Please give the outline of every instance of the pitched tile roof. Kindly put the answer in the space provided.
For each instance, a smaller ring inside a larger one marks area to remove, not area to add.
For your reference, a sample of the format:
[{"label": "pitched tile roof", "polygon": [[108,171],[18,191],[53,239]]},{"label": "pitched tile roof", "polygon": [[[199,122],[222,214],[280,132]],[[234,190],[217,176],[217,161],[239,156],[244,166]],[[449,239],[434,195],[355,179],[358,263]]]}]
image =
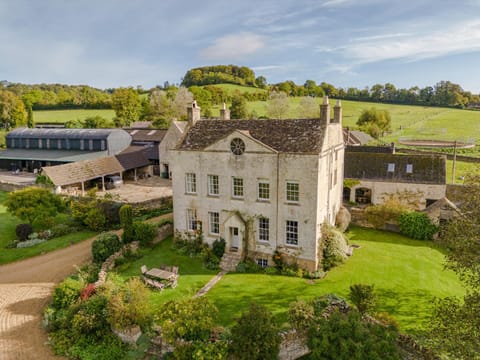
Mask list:
[{"label": "pitched tile roof", "polygon": [[115,156],[122,166],[124,170],[128,170],[132,169],[146,166],[150,164],[150,162],[146,155],[148,148],[141,146],[130,146],[127,150]]},{"label": "pitched tile roof", "polygon": [[132,137],[132,141],[133,143],[144,142],[161,142],[165,135],[167,131],[168,130],[154,129],[129,129],[128,132]]},{"label": "pitched tile roof", "polygon": [[[344,173],[345,178],[381,181],[417,183],[446,184],[446,157],[443,155],[400,155],[384,153],[350,152],[345,152]],[[407,165],[411,165],[411,171],[407,172]],[[388,171],[389,169],[389,164],[394,164],[390,169],[394,171]]]},{"label": "pitched tile roof", "polygon": [[218,141],[236,130],[244,131],[248,131],[250,136],[263,143],[280,152],[291,153],[318,153],[321,151],[325,134],[325,125],[321,123],[319,119],[295,119],[291,120],[202,120],[198,121],[188,130],[186,135],[178,146],[177,150],[202,150]]}]

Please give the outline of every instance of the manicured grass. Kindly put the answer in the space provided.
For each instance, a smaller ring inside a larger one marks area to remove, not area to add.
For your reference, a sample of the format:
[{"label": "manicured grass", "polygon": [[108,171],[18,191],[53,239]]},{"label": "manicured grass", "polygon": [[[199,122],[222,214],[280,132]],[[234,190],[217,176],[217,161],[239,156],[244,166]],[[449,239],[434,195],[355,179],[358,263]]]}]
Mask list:
[{"label": "manicured grass", "polygon": [[402,331],[413,332],[423,329],[428,321],[431,311],[433,298],[464,294],[463,287],[454,273],[443,269],[444,257],[441,250],[432,243],[413,240],[391,233],[359,228],[353,228],[348,235],[351,242],[361,246],[345,264],[330,271],[324,279],[313,282],[303,279],[278,276],[229,274],[206,295],[221,309],[221,318],[223,325],[231,324],[233,318],[247,308],[249,303],[253,301],[266,305],[283,322],[287,321],[288,304],[297,299],[306,299],[329,293],[335,293],[343,297],[347,296],[350,285],[355,283],[374,284],[379,298],[379,311],[388,312],[399,322]]},{"label": "manicured grass", "polygon": [[53,251],[81,241],[93,236],[97,233],[90,231],[82,231],[70,234],[60,237],[52,239],[44,243],[27,248],[6,248],[4,247],[16,239],[15,229],[17,224],[21,223],[21,220],[9,214],[6,209],[2,204],[6,198],[8,193],[0,190],[0,264],[4,264],[38,255],[42,253]]},{"label": "manicured grass", "polygon": [[153,291],[151,295],[151,305],[155,308],[160,309],[162,304],[170,300],[178,299],[184,297],[191,297],[207,283],[217,272],[204,268],[201,259],[177,254],[172,248],[172,237],[169,237],[154,247],[140,250],[143,257],[132,262],[121,266],[116,270],[120,276],[126,279],[132,276],[141,276],[140,266],[146,265],[148,269],[162,265],[178,266],[180,276],[178,280],[178,286],[174,289],[166,289],[161,292]]},{"label": "manicured grass", "polygon": [[[360,283],[373,284],[379,297],[379,311],[388,312],[398,321],[403,331],[412,332],[422,330],[428,321],[432,308],[432,298],[464,294],[464,290],[456,275],[452,272],[443,270],[444,256],[441,250],[433,243],[413,240],[391,233],[359,228],[353,228],[348,234],[351,242],[361,246],[345,264],[329,272],[325,279],[312,281],[299,278],[273,275],[232,273],[225,276],[206,296],[216,304],[220,311],[220,323],[228,327],[253,301],[265,305],[286,325],[288,307],[290,303],[298,299],[308,299],[328,293],[335,293],[346,298],[350,284]],[[144,257],[118,270],[119,274],[124,278],[140,275],[140,266],[145,264],[148,268],[157,266],[161,264],[176,265],[180,267],[179,285],[175,290],[169,289],[160,292],[151,292],[151,306],[157,311],[161,311],[161,305],[166,301],[192,295],[211,279],[215,273],[203,268],[200,259],[180,256],[171,249],[171,239],[167,239],[151,250],[143,250]]]},{"label": "manicured grass", "polygon": [[101,116],[111,121],[115,115],[114,111],[110,109],[72,109],[70,110],[44,110],[34,111],[34,122],[47,122],[62,123],[73,120],[83,120],[88,117],[95,116]]}]

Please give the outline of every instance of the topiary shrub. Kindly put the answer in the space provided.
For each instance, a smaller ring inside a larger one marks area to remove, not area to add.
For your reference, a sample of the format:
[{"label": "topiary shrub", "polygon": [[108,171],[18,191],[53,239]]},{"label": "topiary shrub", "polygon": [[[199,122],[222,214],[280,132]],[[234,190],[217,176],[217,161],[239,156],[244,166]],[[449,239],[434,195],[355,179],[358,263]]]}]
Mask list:
[{"label": "topiary shrub", "polygon": [[358,284],[354,284],[350,286],[349,297],[350,301],[354,304],[357,309],[362,315],[368,312],[374,308],[376,304],[376,296],[374,290],[374,285]]},{"label": "topiary shrub", "polygon": [[216,257],[220,259],[224,255],[226,244],[225,240],[222,238],[215,240],[212,245],[212,250]]},{"label": "topiary shrub", "polygon": [[347,242],[343,234],[340,230],[334,228],[328,225],[324,225],[322,228],[323,256],[322,262],[323,270],[326,271],[342,263],[346,260],[349,249]]},{"label": "topiary shrub", "polygon": [[80,296],[82,290],[84,286],[83,282],[72,278],[67,278],[55,288],[52,298],[52,307],[58,310],[61,309],[66,309],[78,300]]},{"label": "topiary shrub", "polygon": [[23,241],[27,240],[30,234],[33,233],[33,229],[31,225],[26,223],[22,223],[24,224],[18,224],[16,227],[16,234],[17,238],[19,241]]},{"label": "topiary shrub", "polygon": [[92,246],[92,255],[94,263],[100,263],[104,262],[107,258],[116,252],[121,248],[122,244],[118,236],[113,233],[110,232],[106,233],[102,233],[93,241]]},{"label": "topiary shrub", "polygon": [[437,226],[434,225],[431,220],[426,213],[420,212],[406,212],[401,215],[399,219],[399,225],[401,233],[405,235],[414,239],[423,240],[431,240],[433,236],[438,230]]}]

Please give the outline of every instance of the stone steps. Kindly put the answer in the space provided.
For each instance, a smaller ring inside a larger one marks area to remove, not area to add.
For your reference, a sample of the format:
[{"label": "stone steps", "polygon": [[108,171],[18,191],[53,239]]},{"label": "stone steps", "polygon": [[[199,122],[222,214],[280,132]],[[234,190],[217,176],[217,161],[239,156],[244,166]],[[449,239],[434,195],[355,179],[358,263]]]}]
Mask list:
[{"label": "stone steps", "polygon": [[227,251],[229,252],[225,252],[221,259],[220,266],[221,269],[228,272],[232,272],[235,271],[238,264],[242,259],[242,255],[240,252],[232,251]]}]

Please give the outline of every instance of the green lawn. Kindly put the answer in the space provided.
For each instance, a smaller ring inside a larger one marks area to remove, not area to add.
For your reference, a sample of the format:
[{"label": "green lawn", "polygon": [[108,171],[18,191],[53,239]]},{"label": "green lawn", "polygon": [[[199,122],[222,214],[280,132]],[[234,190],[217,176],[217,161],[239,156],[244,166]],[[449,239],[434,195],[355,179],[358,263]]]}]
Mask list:
[{"label": "green lawn", "polygon": [[6,248],[4,247],[16,239],[15,229],[17,224],[22,223],[19,219],[9,214],[6,209],[2,204],[8,193],[6,192],[0,191],[0,264],[4,264],[38,255],[42,253],[51,251],[63,248],[73,243],[76,243],[91,237],[95,235],[96,233],[89,231],[82,231],[70,234],[60,237],[52,239],[44,243],[27,248]]},{"label": "green lawn", "polygon": [[[354,228],[348,234],[351,242],[361,246],[345,264],[329,272],[325,279],[313,281],[292,277],[257,274],[240,274],[234,273],[226,275],[206,296],[212,300],[220,310],[220,321],[222,325],[231,325],[236,317],[253,302],[264,304],[285,324],[289,304],[299,298],[310,298],[332,292],[345,297],[351,284],[360,283],[374,284],[379,297],[380,311],[387,311],[397,320],[404,331],[413,332],[422,329],[428,320],[433,298],[451,295],[462,295],[465,291],[454,273],[443,269],[444,256],[434,243],[413,240],[391,233],[359,228]],[[120,275],[125,278],[140,275],[140,266],[144,264],[150,268],[161,264],[180,265],[180,275],[178,288],[153,293],[151,298],[152,306],[160,312],[161,304],[169,300],[192,295],[211,279],[214,272],[203,269],[200,260],[177,255],[171,249],[171,239],[167,239],[152,250],[144,251],[145,256],[124,268],[119,269]]]},{"label": "green lawn", "polygon": [[83,120],[88,117],[95,116],[101,116],[111,121],[115,115],[114,110],[108,109],[72,109],[70,110],[42,110],[34,111],[34,122],[46,122],[63,123],[72,120]]},{"label": "green lawn", "polygon": [[453,183],[452,179],[453,165],[453,160],[447,160],[447,175],[446,173],[447,179],[447,183],[463,184],[463,178],[467,175],[480,172],[480,163],[472,163],[468,162],[456,161],[455,168],[455,178]]}]

